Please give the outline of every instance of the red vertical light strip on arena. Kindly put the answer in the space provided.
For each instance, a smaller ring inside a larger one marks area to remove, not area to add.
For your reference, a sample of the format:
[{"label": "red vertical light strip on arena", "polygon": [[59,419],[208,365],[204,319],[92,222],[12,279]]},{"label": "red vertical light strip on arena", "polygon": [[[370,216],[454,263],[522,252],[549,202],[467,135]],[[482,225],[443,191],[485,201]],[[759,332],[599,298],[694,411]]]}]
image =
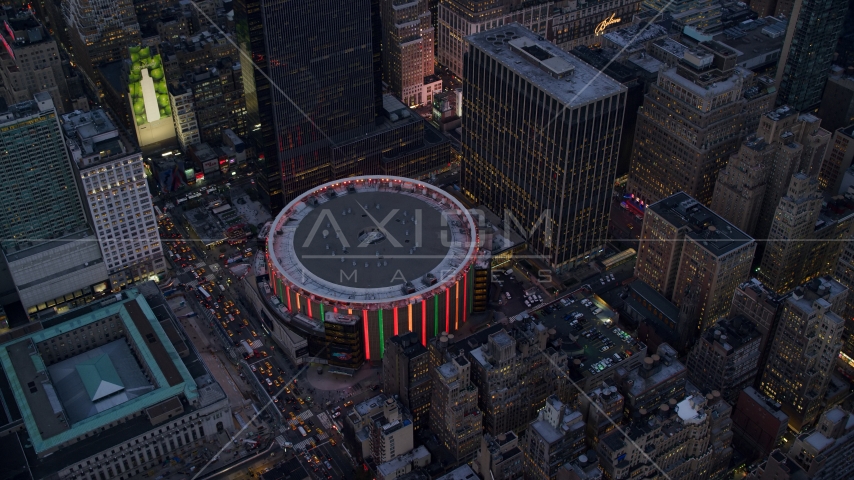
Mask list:
[{"label": "red vertical light strip on arena", "polygon": [[398,334],[399,329],[398,318],[398,311],[397,307],[394,307],[394,335],[397,336]]},{"label": "red vertical light strip on arena", "polygon": [[363,309],[363,326],[365,341],[365,356],[366,360],[370,359],[369,335],[368,322],[368,311]]},{"label": "red vertical light strip on arena", "polygon": [[306,301],[308,317],[310,318],[314,318],[312,316],[312,311],[310,298],[307,295],[306,297]]},{"label": "red vertical light strip on arena", "polygon": [[455,332],[459,327],[459,282],[456,283],[455,292]]},{"label": "red vertical light strip on arena", "polygon": [[449,290],[447,287],[445,290],[446,303],[445,308],[446,306],[446,326],[445,330],[446,332],[450,332],[450,307]]},{"label": "red vertical light strip on arena", "polygon": [[333,307],[333,312],[337,314],[338,312],[338,311],[337,307]]},{"label": "red vertical light strip on arena", "polygon": [[286,289],[287,298],[288,310],[292,312],[293,310],[292,311],[291,301],[290,290],[289,285]]},{"label": "red vertical light strip on arena", "polygon": [[425,347],[427,343],[427,335],[426,304],[425,300],[421,301],[422,325],[422,343]]},{"label": "red vertical light strip on arena", "polygon": [[464,324],[467,320],[467,271],[465,272],[463,283],[464,283],[463,304],[463,322]]}]

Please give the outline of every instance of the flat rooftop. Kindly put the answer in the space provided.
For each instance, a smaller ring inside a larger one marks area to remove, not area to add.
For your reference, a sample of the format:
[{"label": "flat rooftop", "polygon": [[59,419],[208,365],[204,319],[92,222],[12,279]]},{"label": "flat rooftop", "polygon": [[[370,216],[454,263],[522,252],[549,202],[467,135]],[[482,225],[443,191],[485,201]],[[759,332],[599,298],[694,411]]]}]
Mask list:
[{"label": "flat rooftop", "polygon": [[515,72],[568,107],[576,107],[626,91],[624,86],[576,57],[560,49],[519,24],[514,23],[465,37],[468,43],[482,50],[510,70]]},{"label": "flat rooftop", "polygon": [[440,189],[414,180],[395,177],[364,176],[328,183],[302,195],[287,206],[274,221],[268,239],[269,262],[293,285],[328,299],[361,303],[385,303],[397,300],[409,300],[430,290],[445,288],[444,284],[457,278],[476,259],[476,225],[470,213],[454,198]]},{"label": "flat rooftop", "polygon": [[479,480],[480,477],[472,470],[470,466],[466,464],[452,471],[447,474],[437,478],[434,480]]},{"label": "flat rooftop", "polygon": [[686,235],[713,255],[719,257],[744,246],[755,242],[752,238],[684,192],[679,192],[647,207],[678,229],[687,229]]}]

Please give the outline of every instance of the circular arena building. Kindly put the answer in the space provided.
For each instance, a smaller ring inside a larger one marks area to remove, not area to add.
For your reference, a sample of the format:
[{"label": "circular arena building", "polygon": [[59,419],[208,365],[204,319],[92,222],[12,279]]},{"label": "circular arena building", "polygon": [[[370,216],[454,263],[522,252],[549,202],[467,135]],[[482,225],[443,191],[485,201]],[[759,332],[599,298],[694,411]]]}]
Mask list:
[{"label": "circular arena building", "polygon": [[474,269],[478,243],[477,223],[465,207],[445,191],[422,182],[400,177],[360,176],[325,184],[305,193],[288,204],[273,221],[267,241],[267,258],[270,286],[292,328],[309,337],[309,356],[327,359],[330,364],[355,368],[366,360],[378,360],[383,357],[385,339],[408,332],[417,332],[423,343],[442,332],[453,332],[466,322],[472,307]]}]

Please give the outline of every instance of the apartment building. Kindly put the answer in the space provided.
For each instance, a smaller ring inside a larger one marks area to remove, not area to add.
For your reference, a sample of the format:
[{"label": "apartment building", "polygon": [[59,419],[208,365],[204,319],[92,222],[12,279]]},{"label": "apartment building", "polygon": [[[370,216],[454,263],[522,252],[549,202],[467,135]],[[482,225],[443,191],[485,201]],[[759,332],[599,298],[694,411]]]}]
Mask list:
[{"label": "apartment building", "polygon": [[530,424],[526,432],[522,449],[525,456],[526,478],[531,478],[545,480],[555,480],[559,470],[564,464],[576,459],[583,454],[585,449],[584,434],[585,429],[583,416],[580,412],[573,410],[559,400],[557,396],[553,395],[547,398],[545,405],[540,411],[537,419]]}]

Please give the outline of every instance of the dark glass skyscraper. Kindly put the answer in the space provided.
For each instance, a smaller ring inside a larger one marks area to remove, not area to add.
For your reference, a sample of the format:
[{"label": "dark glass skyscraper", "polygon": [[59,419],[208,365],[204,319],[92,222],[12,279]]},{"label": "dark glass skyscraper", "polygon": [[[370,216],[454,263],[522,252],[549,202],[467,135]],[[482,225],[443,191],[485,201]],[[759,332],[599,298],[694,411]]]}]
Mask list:
[{"label": "dark glass skyscraper", "polygon": [[775,83],[779,89],[777,105],[788,105],[799,111],[811,110],[819,104],[828,75],[847,10],[847,0],[795,0],[779,64]]},{"label": "dark glass skyscraper", "polygon": [[373,13],[379,6],[376,0],[357,0],[346,2],[334,0],[285,0],[263,4],[258,0],[237,0],[235,4],[238,39],[242,48],[251,53],[253,62],[268,75],[269,79],[256,70],[250,62],[242,61],[250,137],[256,147],[259,158],[258,182],[274,214],[283,207],[285,201],[325,180],[329,166],[329,139],[345,133],[373,126],[376,113],[376,86]]}]

